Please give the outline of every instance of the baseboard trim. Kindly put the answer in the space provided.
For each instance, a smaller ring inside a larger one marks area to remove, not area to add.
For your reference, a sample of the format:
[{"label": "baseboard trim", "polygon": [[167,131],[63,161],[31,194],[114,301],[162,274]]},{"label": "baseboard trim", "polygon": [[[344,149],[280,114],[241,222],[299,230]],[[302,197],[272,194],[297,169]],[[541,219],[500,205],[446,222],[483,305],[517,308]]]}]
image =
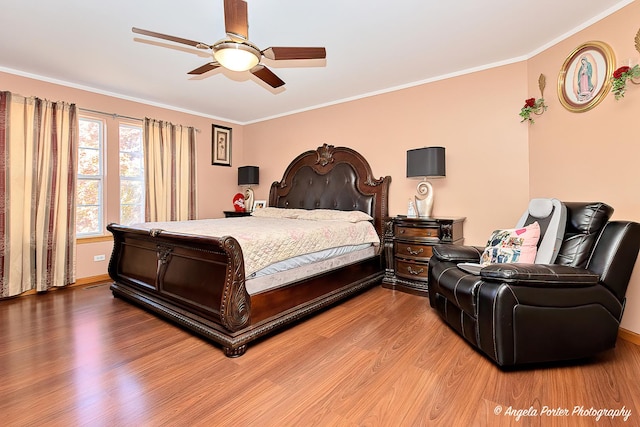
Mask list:
[{"label": "baseboard trim", "polygon": [[[103,283],[112,280],[108,274],[104,274],[102,275],[92,276],[78,279],[73,283],[63,287],[52,287],[47,291],[54,291],[76,287],[80,286],[96,284]],[[11,297],[0,298],[0,301],[7,299],[35,295],[39,293],[33,289]]]},{"label": "baseboard trim", "polygon": [[623,328],[619,328],[619,336],[620,338],[640,346],[640,334],[627,330]]},{"label": "baseboard trim", "polygon": [[80,286],[99,283],[111,280],[109,275],[107,274],[102,274],[104,275],[100,275],[87,277],[77,279],[76,282],[71,285],[72,286]]}]

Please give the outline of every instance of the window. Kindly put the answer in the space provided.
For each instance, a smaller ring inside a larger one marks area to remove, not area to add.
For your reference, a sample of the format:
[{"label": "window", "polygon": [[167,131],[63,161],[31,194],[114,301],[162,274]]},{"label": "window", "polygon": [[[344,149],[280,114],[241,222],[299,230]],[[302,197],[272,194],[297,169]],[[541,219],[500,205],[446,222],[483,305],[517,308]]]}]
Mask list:
[{"label": "window", "polygon": [[113,222],[128,225],[138,222],[143,222],[145,218],[145,193],[143,151],[143,130],[141,126],[116,120],[107,122],[95,117],[81,116],[79,120],[79,136],[76,219],[76,236],[80,238],[107,235],[105,224]]},{"label": "window", "polygon": [[79,123],[78,174],[77,183],[76,230],[77,237],[103,235],[103,221],[104,157],[105,123],[100,120],[85,118],[80,118]]},{"label": "window", "polygon": [[144,169],[142,143],[142,128],[139,126],[134,126],[126,124],[121,124],[119,128],[119,156],[120,198],[120,224],[129,225],[139,222],[144,222],[145,216],[145,200]]}]

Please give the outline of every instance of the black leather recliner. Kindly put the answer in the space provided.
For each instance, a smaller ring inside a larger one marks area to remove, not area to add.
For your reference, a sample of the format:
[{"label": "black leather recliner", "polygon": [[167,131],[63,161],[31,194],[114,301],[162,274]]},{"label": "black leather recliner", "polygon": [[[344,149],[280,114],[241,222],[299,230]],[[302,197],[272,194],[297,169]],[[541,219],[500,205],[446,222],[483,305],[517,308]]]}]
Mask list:
[{"label": "black leather recliner", "polygon": [[436,245],[429,263],[429,297],[431,305],[449,325],[474,346],[500,366],[509,366],[586,358],[614,347],[625,304],[625,294],[640,246],[640,224],[629,221],[609,221],[614,209],[603,203],[583,203],[571,202],[565,204],[567,208],[567,223],[563,241],[554,264],[493,264],[482,268],[479,276],[467,273],[455,265],[461,262],[478,262],[483,248],[452,245]]}]

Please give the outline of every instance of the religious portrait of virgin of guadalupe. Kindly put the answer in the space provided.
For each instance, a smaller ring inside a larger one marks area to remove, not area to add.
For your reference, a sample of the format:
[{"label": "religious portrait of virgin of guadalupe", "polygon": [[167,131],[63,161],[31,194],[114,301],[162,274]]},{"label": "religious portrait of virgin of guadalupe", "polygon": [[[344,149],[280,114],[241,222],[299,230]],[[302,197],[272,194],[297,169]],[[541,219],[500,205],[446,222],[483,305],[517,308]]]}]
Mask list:
[{"label": "religious portrait of virgin of guadalupe", "polygon": [[593,80],[594,79],[593,72],[593,68],[592,64],[586,56],[584,56],[580,59],[579,68],[576,74],[577,84],[576,96],[579,102],[589,101],[593,96],[596,85]]},{"label": "religious portrait of virgin of guadalupe", "polygon": [[570,53],[565,60],[558,74],[558,97],[562,105],[571,112],[586,112],[598,105],[610,91],[611,83],[608,77],[612,75],[616,61],[613,51],[608,44],[598,41],[589,41],[579,46]]}]

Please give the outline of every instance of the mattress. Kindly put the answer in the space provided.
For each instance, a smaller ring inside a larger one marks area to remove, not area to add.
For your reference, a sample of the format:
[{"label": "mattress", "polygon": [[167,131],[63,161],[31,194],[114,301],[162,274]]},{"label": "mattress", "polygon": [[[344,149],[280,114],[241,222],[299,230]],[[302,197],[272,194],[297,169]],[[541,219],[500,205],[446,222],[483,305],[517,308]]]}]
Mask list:
[{"label": "mattress", "polygon": [[357,245],[319,252],[310,256],[298,257],[258,272],[246,280],[245,284],[248,294],[253,295],[287,285],[302,279],[309,278],[323,273],[327,271],[355,263],[374,256],[378,253],[379,245],[366,244],[364,245]]}]

